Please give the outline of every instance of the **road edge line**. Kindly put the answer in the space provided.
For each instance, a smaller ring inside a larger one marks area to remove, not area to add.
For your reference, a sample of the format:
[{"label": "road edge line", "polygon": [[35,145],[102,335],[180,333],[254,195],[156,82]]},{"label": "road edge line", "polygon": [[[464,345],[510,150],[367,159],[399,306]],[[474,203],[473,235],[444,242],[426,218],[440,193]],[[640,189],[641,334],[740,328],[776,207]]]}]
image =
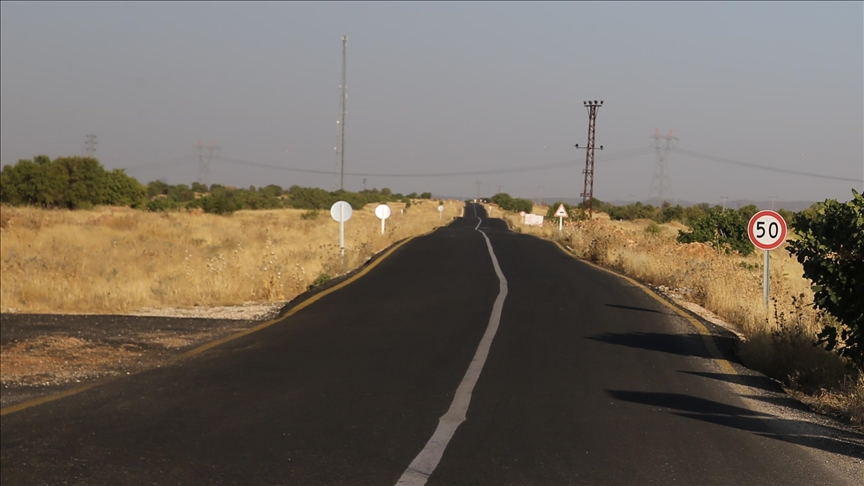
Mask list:
[{"label": "road edge line", "polygon": [[700,322],[688,313],[682,309],[659,296],[652,290],[645,285],[626,275],[618,273],[576,256],[561,243],[557,241],[552,241],[559,249],[570,257],[580,262],[625,280],[639,288],[648,295],[674,312],[688,321],[696,330],[700,335],[710,354],[723,370],[734,375],[740,375],[728,359],[722,354],[714,341],[714,337],[703,323]]},{"label": "road edge line", "polygon": [[[323,297],[341,289],[365,275],[398,249],[414,239],[428,235],[439,228],[435,228],[427,233],[407,238],[393,246],[382,255],[354,275],[342,282],[319,293],[305,300],[277,318],[262,323],[250,328],[201,345],[179,355],[177,361],[183,360],[203,353],[208,350],[239,338],[267,328],[284,320],[310,305]],[[0,416],[4,416],[80,393],[116,380],[121,377],[113,377],[66,390],[32,399],[0,409]]]}]

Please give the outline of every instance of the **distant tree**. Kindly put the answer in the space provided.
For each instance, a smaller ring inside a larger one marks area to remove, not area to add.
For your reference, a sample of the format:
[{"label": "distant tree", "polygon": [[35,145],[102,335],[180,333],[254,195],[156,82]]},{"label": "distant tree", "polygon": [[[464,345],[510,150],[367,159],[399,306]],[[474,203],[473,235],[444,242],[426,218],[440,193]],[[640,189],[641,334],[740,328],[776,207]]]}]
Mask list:
[{"label": "distant tree", "polygon": [[431,199],[432,197],[432,196],[431,192],[424,192],[420,194],[419,198],[422,199]]},{"label": "distant tree", "polygon": [[[151,182],[147,184],[147,193],[150,198],[160,195],[168,194],[167,193],[170,186],[162,180],[157,180]],[[205,191],[198,191],[201,192],[207,192]]]}]

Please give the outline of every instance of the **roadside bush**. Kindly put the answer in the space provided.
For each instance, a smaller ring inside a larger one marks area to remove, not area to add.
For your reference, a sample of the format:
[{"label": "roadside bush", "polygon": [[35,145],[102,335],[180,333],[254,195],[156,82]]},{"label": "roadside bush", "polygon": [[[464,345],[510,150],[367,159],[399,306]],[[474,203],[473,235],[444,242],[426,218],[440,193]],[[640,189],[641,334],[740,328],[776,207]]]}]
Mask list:
[{"label": "roadside bush", "polygon": [[754,246],[749,240],[747,233],[747,221],[740,211],[726,211],[716,208],[707,212],[704,216],[698,217],[691,223],[689,231],[680,230],[677,239],[680,243],[704,242],[710,244],[717,249],[727,252],[736,251],[746,256],[754,252]]},{"label": "roadside bush", "polygon": [[804,268],[804,277],[813,282],[814,306],[827,312],[838,320],[839,324],[825,326],[818,338],[829,350],[836,349],[839,354],[851,359],[859,369],[864,369],[864,226],[864,196],[853,189],[853,199],[846,203],[840,203],[835,200],[827,200],[812,211],[799,212],[793,219],[791,226],[798,236],[797,240],[788,240],[788,251],[795,256]]}]

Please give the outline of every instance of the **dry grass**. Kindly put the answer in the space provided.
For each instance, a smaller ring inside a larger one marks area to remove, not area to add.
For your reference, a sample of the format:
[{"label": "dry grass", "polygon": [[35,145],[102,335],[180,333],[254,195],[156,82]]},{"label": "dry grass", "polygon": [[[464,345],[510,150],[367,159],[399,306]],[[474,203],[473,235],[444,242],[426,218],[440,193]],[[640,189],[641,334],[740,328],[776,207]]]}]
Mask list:
[{"label": "dry grass", "polygon": [[229,216],[182,212],[149,213],[123,208],[102,208],[92,211],[53,211],[30,208],[0,207],[0,309],[4,312],[47,313],[121,313],[147,307],[215,306],[290,300],[304,291],[320,276],[336,277],[360,266],[375,254],[399,240],[430,231],[460,215],[463,205],[457,201],[446,202],[443,218],[439,219],[436,200],[419,200],[402,214],[403,203],[391,203],[392,212],[382,236],[380,220],[374,215],[375,203],[357,211],[345,225],[346,254],[343,265],[339,250],[339,226],[324,209],[315,219],[303,219],[304,210],[241,211]]},{"label": "dry grass", "polygon": [[809,403],[820,403],[823,410],[842,410],[844,415],[859,426],[864,426],[864,377],[849,372],[840,356],[813,345],[817,334],[830,318],[812,309],[813,294],[800,264],[782,247],[771,252],[770,309],[764,307],[762,292],[762,251],[746,257],[725,254],[701,243],[681,244],[676,241],[678,231],[686,228],[678,223],[660,224],[658,232],[645,231],[653,221],[610,221],[607,215],[600,213],[592,220],[570,224],[559,234],[556,220],[538,228],[519,224],[519,215],[507,214],[508,223],[519,231],[562,242],[574,249],[578,256],[652,285],[668,287],[741,329],[747,339],[739,345],[739,355],[746,365],[781,380],[786,386],[808,397]]}]

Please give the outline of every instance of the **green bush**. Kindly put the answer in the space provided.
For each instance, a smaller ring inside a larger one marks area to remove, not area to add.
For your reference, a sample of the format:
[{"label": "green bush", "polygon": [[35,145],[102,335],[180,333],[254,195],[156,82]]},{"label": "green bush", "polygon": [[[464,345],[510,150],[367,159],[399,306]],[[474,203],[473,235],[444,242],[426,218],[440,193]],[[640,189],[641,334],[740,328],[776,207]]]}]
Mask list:
[{"label": "green bush", "polygon": [[702,217],[697,217],[690,225],[690,231],[679,231],[677,239],[679,243],[704,242],[709,243],[716,248],[727,252],[736,251],[746,256],[752,253],[755,249],[747,233],[747,226],[748,220],[744,217],[742,212],[736,211],[725,211],[719,208],[713,208]]},{"label": "green bush", "polygon": [[5,165],[0,173],[0,202],[16,206],[25,205],[32,205],[50,208],[83,209],[99,205],[143,207],[147,194],[147,189],[120,169],[107,172],[95,158],[81,157],[61,157],[52,161],[46,156],[38,156],[31,160],[20,160],[15,166]]},{"label": "green bush", "polygon": [[309,286],[307,290],[310,289],[314,288],[323,284],[331,280],[331,278],[328,274],[324,273],[320,273],[316,279]]},{"label": "green bush", "polygon": [[829,200],[796,215],[790,225],[797,235],[797,240],[788,240],[788,250],[804,267],[804,277],[813,282],[814,306],[827,312],[839,321],[837,326],[826,326],[818,336],[819,342],[824,343],[829,350],[835,349],[843,356],[850,358],[859,369],[864,369],[864,197],[853,189],[853,199],[845,203]]},{"label": "green bush", "polygon": [[499,193],[492,196],[491,201],[496,204],[502,209],[506,211],[520,212],[521,211],[528,213],[532,212],[534,203],[529,200],[520,198],[512,198],[508,193]]}]

